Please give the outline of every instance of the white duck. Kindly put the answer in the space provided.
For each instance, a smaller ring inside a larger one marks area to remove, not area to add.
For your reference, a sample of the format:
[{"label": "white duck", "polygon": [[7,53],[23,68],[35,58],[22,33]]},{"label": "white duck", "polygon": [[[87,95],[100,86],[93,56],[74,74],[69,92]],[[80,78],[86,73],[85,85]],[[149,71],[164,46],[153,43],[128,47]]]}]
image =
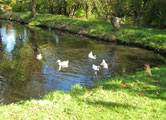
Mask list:
[{"label": "white duck", "polygon": [[42,55],[40,54],[38,54],[36,58],[39,60],[43,59],[42,58]]},{"label": "white duck", "polygon": [[100,65],[104,67],[102,68],[108,69],[108,65],[105,61],[104,58],[102,62]]},{"label": "white duck", "polygon": [[97,71],[101,70],[100,69],[100,66],[98,66],[93,64],[92,67],[93,70],[95,70],[95,74],[97,77]]},{"label": "white duck", "polygon": [[62,67],[68,67],[69,61],[69,60],[61,62],[60,60],[57,60],[58,66],[59,64],[59,69],[58,70],[60,71]]},{"label": "white duck", "polygon": [[96,55],[93,55],[92,50],[88,55],[88,57],[92,59],[96,59]]},{"label": "white duck", "polygon": [[61,60],[57,60],[58,65],[62,67],[68,67],[69,61],[70,60],[64,61],[61,62]]}]

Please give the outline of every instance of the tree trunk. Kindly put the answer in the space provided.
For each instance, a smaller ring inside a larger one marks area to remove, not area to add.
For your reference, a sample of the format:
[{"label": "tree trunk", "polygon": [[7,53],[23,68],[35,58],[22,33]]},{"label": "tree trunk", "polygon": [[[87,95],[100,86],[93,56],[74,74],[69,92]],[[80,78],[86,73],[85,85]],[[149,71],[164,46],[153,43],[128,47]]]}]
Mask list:
[{"label": "tree trunk", "polygon": [[32,14],[34,18],[36,15],[36,0],[32,0]]},{"label": "tree trunk", "polygon": [[75,6],[73,6],[70,10],[69,17],[73,17],[75,9]]},{"label": "tree trunk", "polygon": [[52,13],[50,14],[54,14],[54,9],[53,0],[50,0],[50,4],[49,7],[50,5],[49,11]]},{"label": "tree trunk", "polygon": [[139,15],[135,18],[134,23],[134,25],[139,26],[140,24],[140,20],[141,16]]},{"label": "tree trunk", "polygon": [[135,11],[135,15],[133,16],[135,16],[134,21],[134,25],[140,26],[141,18],[143,16],[145,8],[148,2],[148,0],[144,0],[142,1],[143,3],[142,7],[140,3],[139,8],[139,9]]},{"label": "tree trunk", "polygon": [[63,7],[64,11],[64,15],[67,15],[67,2],[64,0],[64,6]]},{"label": "tree trunk", "polygon": [[86,17],[88,20],[89,15],[88,17],[89,7],[86,3],[85,9],[86,7]]}]

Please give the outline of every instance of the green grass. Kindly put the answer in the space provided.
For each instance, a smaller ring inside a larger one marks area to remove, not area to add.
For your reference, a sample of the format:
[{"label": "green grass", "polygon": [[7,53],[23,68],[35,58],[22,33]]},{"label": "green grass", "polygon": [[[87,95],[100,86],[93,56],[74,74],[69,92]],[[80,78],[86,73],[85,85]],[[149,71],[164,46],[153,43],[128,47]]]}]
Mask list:
[{"label": "green grass", "polygon": [[32,16],[30,12],[24,13],[12,12],[14,13],[5,12],[7,13],[3,14],[1,12],[0,18],[5,19],[9,20],[7,19],[12,20],[24,23],[29,23],[30,21],[30,17]]},{"label": "green grass", "polygon": [[127,42],[129,41],[142,44],[146,46],[148,46],[158,49],[166,49],[166,31],[165,29],[161,30],[161,29],[143,28],[139,28],[130,24],[125,24],[121,26],[121,31],[117,32],[116,35],[119,39]]},{"label": "green grass", "polygon": [[[35,18],[31,18],[32,15],[29,13],[11,13],[11,19],[14,20],[22,22],[29,23],[29,25],[42,26],[52,28],[57,28],[81,34],[84,34],[101,38],[108,40],[117,39],[124,41],[128,43],[132,42],[133,43],[138,43],[144,46],[148,46],[157,49],[155,50],[166,49],[166,30],[164,29],[160,30],[162,29],[142,28],[138,28],[137,26],[133,26],[132,23],[123,23],[119,31],[114,31],[110,22],[109,21],[99,20],[90,19],[88,20],[84,18],[71,18],[61,15],[41,14],[37,14]],[[1,15],[1,18],[9,18],[9,13],[7,14],[8,13]]]},{"label": "green grass", "polygon": [[57,91],[50,93],[43,98],[39,100],[31,100],[13,104],[7,105],[0,105],[0,119],[4,120],[15,119],[41,120],[49,120],[47,119],[56,120],[69,120],[73,119],[84,120],[127,120],[131,119],[132,120],[165,120],[166,118],[166,74],[166,68],[164,65],[163,67],[157,68],[157,67],[152,69],[152,75],[147,75],[144,71],[138,72],[134,75],[127,75],[125,74],[121,76],[116,76],[107,81],[99,81],[91,87],[89,88],[85,88],[78,85],[74,86],[71,92],[67,92]]}]

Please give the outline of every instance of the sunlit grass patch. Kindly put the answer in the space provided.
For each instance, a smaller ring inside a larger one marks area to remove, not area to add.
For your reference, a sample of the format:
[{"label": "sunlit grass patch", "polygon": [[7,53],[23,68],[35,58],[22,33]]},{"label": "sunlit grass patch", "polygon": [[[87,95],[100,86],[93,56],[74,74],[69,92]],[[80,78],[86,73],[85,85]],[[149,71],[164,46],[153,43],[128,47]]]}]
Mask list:
[{"label": "sunlit grass patch", "polygon": [[165,115],[166,98],[165,94],[166,88],[165,89],[166,81],[166,67],[165,66],[158,68],[152,68],[152,75],[148,75],[144,71],[135,73],[137,74],[131,75],[124,74],[121,76],[115,76],[106,82],[101,80],[96,82],[95,84],[88,88],[83,87],[77,84],[70,92],[57,91],[50,93],[43,98],[39,100],[35,100],[23,101],[22,102],[8,105],[0,105],[0,119],[6,120],[11,119],[28,119],[33,120],[38,119],[42,120],[49,119],[53,120],[55,119],[59,120],[64,119],[84,119],[82,120],[90,119],[94,120],[98,119],[102,119],[107,120],[114,119],[127,120],[125,119],[139,120],[137,119],[143,120],[147,120],[151,119],[156,120],[165,120],[166,116]]},{"label": "sunlit grass patch", "polygon": [[138,43],[144,45],[144,46],[148,46],[158,49],[166,49],[166,30],[153,29],[145,28],[139,28],[128,26],[124,25],[126,26],[121,26],[123,27],[119,30],[121,31],[119,31],[114,34],[118,37],[117,38],[123,41],[130,42]]}]

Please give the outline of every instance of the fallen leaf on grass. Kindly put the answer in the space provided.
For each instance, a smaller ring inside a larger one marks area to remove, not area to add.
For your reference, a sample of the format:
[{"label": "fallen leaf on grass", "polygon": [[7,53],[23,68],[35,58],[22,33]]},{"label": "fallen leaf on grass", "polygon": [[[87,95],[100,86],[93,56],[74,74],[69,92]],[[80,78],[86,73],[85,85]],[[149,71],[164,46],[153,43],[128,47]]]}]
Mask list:
[{"label": "fallen leaf on grass", "polygon": [[101,109],[103,110],[99,110],[99,112],[103,112],[107,110],[105,109]]},{"label": "fallen leaf on grass", "polygon": [[144,93],[141,93],[140,96],[144,96]]}]

